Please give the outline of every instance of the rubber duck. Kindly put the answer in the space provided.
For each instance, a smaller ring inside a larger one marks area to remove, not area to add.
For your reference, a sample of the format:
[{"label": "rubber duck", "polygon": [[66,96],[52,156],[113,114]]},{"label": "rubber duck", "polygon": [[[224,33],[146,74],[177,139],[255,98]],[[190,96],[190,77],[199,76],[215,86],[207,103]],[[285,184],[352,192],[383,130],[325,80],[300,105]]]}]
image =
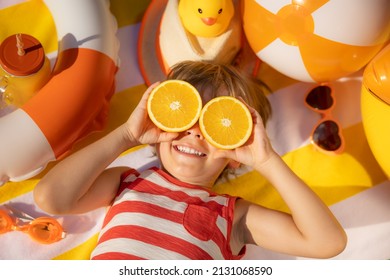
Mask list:
[{"label": "rubber duck", "polygon": [[[152,1],[142,21],[138,52],[141,71],[145,81],[149,85],[154,82],[163,80],[174,64],[187,60],[200,61],[204,60],[227,64],[234,62],[243,45],[243,37],[241,16],[238,10],[240,0],[160,0]],[[192,32],[188,31],[184,25],[182,19],[186,22]]]},{"label": "rubber duck", "polygon": [[226,31],[234,14],[234,5],[232,0],[191,0],[179,0],[178,12],[184,28],[193,35],[201,37],[216,37]]}]

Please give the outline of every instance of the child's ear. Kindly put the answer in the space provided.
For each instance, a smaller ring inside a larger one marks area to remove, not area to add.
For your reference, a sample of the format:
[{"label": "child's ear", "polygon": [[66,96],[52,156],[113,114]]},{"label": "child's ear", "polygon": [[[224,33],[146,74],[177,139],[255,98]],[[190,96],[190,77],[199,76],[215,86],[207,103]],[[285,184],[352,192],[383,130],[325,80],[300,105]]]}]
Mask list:
[{"label": "child's ear", "polygon": [[228,168],[231,169],[233,169],[234,170],[239,168],[240,166],[240,162],[233,160],[231,160],[228,164]]}]

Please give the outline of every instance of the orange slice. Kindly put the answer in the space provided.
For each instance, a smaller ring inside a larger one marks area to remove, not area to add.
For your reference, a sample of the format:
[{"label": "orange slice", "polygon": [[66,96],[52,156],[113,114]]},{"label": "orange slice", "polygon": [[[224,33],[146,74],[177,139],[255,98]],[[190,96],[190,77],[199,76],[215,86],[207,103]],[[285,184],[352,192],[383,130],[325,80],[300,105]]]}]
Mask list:
[{"label": "orange slice", "polygon": [[149,116],[153,123],[162,130],[169,132],[177,132],[184,131],[190,128],[198,121],[202,107],[202,101],[197,89],[185,81],[177,80],[166,80],[153,89],[148,99],[147,108]]},{"label": "orange slice", "polygon": [[246,105],[236,98],[228,96],[220,96],[209,101],[202,110],[199,121],[199,125],[202,133],[206,140],[217,148],[224,149],[234,149],[246,143],[252,132],[253,123],[250,112]]}]

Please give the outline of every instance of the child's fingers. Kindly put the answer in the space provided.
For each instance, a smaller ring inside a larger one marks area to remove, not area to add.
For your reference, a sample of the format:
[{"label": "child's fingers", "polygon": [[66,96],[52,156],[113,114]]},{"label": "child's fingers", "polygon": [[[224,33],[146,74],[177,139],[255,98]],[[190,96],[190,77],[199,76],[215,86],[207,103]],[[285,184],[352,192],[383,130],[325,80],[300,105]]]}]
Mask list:
[{"label": "child's fingers", "polygon": [[160,84],[160,82],[156,82],[154,83],[148,87],[146,91],[144,93],[142,97],[142,99],[146,99],[147,100],[150,94],[155,87],[159,84]]},{"label": "child's fingers", "polygon": [[158,85],[160,84],[160,81],[158,81],[149,86],[147,90],[146,91],[147,94],[149,95],[152,90]]},{"label": "child's fingers", "polygon": [[262,123],[262,119],[260,115],[255,108],[254,108],[246,103],[244,99],[241,96],[237,98],[239,99],[239,100],[245,104],[247,108],[248,108],[253,120],[254,125],[255,124],[259,121]]},{"label": "child's fingers", "polygon": [[144,93],[139,103],[139,106],[143,107],[141,108],[146,108],[148,99],[150,94],[152,91],[160,82],[156,82],[154,83],[148,87],[146,91]]}]

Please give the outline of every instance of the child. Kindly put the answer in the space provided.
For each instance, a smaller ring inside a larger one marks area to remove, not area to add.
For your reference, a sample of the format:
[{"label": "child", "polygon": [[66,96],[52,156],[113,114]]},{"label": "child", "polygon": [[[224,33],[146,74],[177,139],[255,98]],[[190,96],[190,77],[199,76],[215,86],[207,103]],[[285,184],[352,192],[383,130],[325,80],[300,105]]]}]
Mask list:
[{"label": "child", "polygon": [[[315,258],[329,258],[342,252],[346,245],[346,234],[327,207],[311,190],[305,183],[296,176],[273,149],[267,137],[264,125],[270,113],[270,105],[256,83],[241,74],[233,67],[205,62],[182,62],[173,67],[167,78],[184,80],[195,86],[201,94],[204,103],[218,95],[230,95],[245,100],[252,114],[254,126],[251,138],[245,145],[234,150],[218,150],[204,139],[197,124],[183,133],[169,133],[159,130],[148,118],[146,106],[149,93],[155,85],[149,87],[127,121],[105,137],[77,152],[60,162],[39,182],[34,191],[35,202],[45,211],[55,214],[76,214],[111,205],[107,213],[97,246],[92,253],[91,259],[239,259],[245,254],[245,244],[254,244],[283,253]],[[240,164],[250,166],[263,175],[278,191],[290,209],[291,215],[253,204],[241,198],[215,194],[211,189],[226,168],[235,168]],[[162,168],[155,167],[140,173],[127,167],[105,168],[124,151],[140,144],[155,145]]]}]

